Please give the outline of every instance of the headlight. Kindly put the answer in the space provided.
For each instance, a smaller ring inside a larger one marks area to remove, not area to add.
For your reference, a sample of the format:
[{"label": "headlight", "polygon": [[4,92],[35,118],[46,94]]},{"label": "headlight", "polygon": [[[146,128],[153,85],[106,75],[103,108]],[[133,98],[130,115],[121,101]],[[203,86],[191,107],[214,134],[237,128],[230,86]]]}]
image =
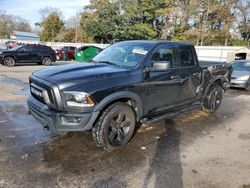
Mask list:
[{"label": "headlight", "polygon": [[249,75],[245,76],[244,76],[237,78],[237,80],[244,81],[249,79]]},{"label": "headlight", "polygon": [[83,92],[69,91],[65,91],[64,94],[66,102],[66,105],[70,107],[90,107],[95,105],[94,100],[90,97],[88,93]]}]

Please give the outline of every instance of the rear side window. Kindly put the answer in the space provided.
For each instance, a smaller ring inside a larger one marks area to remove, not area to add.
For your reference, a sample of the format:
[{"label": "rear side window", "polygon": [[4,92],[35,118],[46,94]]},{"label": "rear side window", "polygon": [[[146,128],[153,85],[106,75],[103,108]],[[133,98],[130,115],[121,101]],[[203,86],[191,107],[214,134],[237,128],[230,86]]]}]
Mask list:
[{"label": "rear side window", "polygon": [[180,67],[183,67],[194,66],[195,63],[194,62],[193,54],[192,53],[192,49],[189,47],[180,47],[179,50],[180,63]]},{"label": "rear side window", "polygon": [[34,45],[36,46],[33,46],[33,50],[36,51],[42,51],[42,49],[43,51],[42,46],[38,45]]},{"label": "rear side window", "polygon": [[170,62],[171,66],[171,68],[175,68],[176,67],[174,61],[175,63],[174,56],[174,48],[172,47],[166,46],[162,46],[158,48],[154,53],[151,59],[152,62],[158,62],[156,61],[165,62]]},{"label": "rear side window", "polygon": [[45,46],[41,46],[42,50],[46,52],[49,52],[54,51],[50,48],[52,47]]}]

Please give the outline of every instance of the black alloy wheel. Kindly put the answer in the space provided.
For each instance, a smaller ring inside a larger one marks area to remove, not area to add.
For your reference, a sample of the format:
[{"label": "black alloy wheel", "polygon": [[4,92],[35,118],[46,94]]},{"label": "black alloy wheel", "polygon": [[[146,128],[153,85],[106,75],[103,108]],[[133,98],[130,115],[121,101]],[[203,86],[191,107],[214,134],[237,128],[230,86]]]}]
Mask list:
[{"label": "black alloy wheel", "polygon": [[222,87],[217,84],[215,85],[214,85],[210,88],[206,98],[204,101],[203,106],[204,111],[211,112],[213,112],[217,110],[220,106],[222,102],[223,98],[223,91]]},{"label": "black alloy wheel", "polygon": [[97,145],[104,148],[104,149],[111,150],[117,149],[127,144],[133,135],[135,129],[136,119],[134,109],[129,105],[125,103],[119,102],[117,102],[106,109],[99,118],[96,123],[92,130],[92,134],[95,141]]}]

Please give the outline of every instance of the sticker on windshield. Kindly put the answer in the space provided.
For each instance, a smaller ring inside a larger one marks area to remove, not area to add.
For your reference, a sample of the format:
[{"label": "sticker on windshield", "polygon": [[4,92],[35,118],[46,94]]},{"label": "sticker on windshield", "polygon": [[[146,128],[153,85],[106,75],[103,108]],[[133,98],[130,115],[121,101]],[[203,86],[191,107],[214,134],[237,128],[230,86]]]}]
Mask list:
[{"label": "sticker on windshield", "polygon": [[134,49],[133,49],[132,53],[141,54],[141,55],[145,55],[149,52],[143,49],[136,48]]}]

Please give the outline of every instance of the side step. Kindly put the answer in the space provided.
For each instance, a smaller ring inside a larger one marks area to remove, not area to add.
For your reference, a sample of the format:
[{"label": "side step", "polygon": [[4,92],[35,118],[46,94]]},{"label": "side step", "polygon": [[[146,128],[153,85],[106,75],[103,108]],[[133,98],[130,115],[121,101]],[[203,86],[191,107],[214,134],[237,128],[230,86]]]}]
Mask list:
[{"label": "side step", "polygon": [[143,123],[148,124],[152,124],[157,122],[163,119],[165,119],[172,118],[176,116],[195,109],[201,108],[201,105],[199,104],[195,104],[191,106],[190,106],[178,111],[170,112],[165,114],[159,115],[149,119],[146,118],[141,121]]}]

